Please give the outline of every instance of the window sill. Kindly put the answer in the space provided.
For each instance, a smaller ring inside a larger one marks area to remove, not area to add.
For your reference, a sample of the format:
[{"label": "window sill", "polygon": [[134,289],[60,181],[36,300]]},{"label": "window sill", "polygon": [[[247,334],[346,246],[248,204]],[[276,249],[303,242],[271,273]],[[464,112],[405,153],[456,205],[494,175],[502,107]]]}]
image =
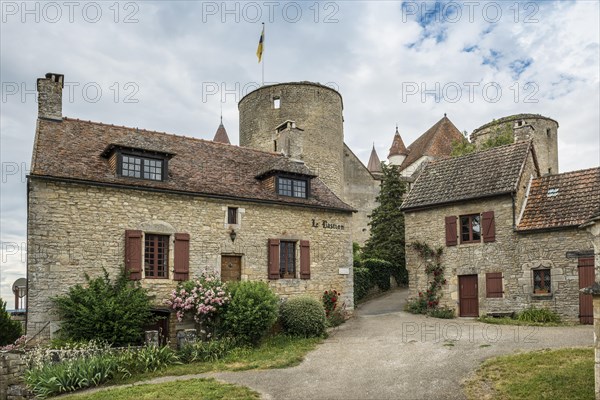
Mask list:
[{"label": "window sill", "polygon": [[533,299],[531,300],[546,300],[551,299],[553,298],[553,294],[551,293],[544,294],[542,293],[534,293],[531,298]]}]

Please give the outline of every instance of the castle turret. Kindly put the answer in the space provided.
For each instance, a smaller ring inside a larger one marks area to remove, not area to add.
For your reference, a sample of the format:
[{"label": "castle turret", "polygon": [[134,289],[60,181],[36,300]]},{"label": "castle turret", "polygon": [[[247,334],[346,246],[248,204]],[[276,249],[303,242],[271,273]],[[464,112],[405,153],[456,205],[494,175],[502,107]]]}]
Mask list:
[{"label": "castle turret", "polygon": [[382,174],[381,162],[379,158],[373,143],[372,153],[371,151],[371,153],[367,167],[367,168],[374,176],[378,176]]},{"label": "castle turret", "polygon": [[238,104],[240,123],[240,145],[261,150],[283,152],[289,156],[303,161],[338,197],[343,198],[343,159],[344,149],[343,136],[342,97],[336,90],[318,83],[304,82],[295,82],[263,86],[243,97]]},{"label": "castle turret", "polygon": [[221,121],[213,139],[214,142],[218,142],[227,144],[231,144],[227,133],[225,128],[223,124],[222,118],[221,116]]},{"label": "castle turret", "polygon": [[474,130],[470,137],[472,143],[479,147],[483,145],[487,140],[500,136],[505,135],[511,136],[515,142],[520,141],[533,140],[534,149],[540,170],[540,174],[544,175],[549,174],[555,174],[559,172],[558,163],[558,146],[557,142],[558,128],[558,122],[550,118],[537,114],[519,114],[501,118],[486,124]]},{"label": "castle turret", "polygon": [[398,126],[396,126],[396,130],[390,150],[388,156],[388,160],[391,165],[401,165],[406,158],[408,154],[408,152],[398,131]]}]

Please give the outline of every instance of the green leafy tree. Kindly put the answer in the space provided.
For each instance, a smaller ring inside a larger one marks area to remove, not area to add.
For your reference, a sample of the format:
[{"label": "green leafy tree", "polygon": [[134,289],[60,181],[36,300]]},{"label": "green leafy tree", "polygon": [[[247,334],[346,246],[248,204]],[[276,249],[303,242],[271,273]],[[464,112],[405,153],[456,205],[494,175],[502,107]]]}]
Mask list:
[{"label": "green leafy tree", "polygon": [[137,283],[127,280],[124,273],[120,274],[116,281],[112,282],[109,277],[108,272],[104,269],[104,276],[93,279],[85,275],[87,286],[77,285],[70,288],[68,294],[53,299],[58,308],[59,315],[62,321],[61,334],[64,339],[76,341],[88,341],[94,339],[103,340],[117,346],[140,343],[142,339],[144,326],[153,321],[153,315],[151,311],[151,303],[146,290]]},{"label": "green leafy tree", "polygon": [[469,142],[466,137],[466,131],[465,134],[465,138],[453,141],[452,144],[451,156],[456,157],[463,156],[474,152],[514,143],[514,138],[513,133],[509,125],[506,124],[500,125],[493,129],[491,136],[487,139],[478,147],[473,143]]},{"label": "green leafy tree", "polygon": [[406,189],[406,183],[402,180],[398,165],[387,165],[382,163],[382,171],[383,175],[380,193],[377,197],[378,206],[373,210],[369,224],[371,228],[371,234],[364,247],[362,259],[379,259],[392,263],[392,274],[398,283],[408,283],[408,277],[405,264],[405,229],[403,213],[400,209]]},{"label": "green leafy tree", "polygon": [[10,315],[6,310],[6,303],[0,297],[0,346],[12,344],[22,335],[22,330],[21,323],[17,321],[11,319]]}]

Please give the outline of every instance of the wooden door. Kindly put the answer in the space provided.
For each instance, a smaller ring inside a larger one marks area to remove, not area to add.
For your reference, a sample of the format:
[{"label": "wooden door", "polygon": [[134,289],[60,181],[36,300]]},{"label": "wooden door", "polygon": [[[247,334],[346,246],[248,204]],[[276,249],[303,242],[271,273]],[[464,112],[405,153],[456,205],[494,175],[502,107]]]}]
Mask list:
[{"label": "wooden door", "polygon": [[[595,280],[595,274],[594,257],[587,257],[578,259],[579,288],[585,288],[594,284]],[[581,324],[593,324],[593,300],[592,295],[579,293],[579,316]]]},{"label": "wooden door", "polygon": [[478,302],[478,279],[477,275],[464,275],[459,277],[459,303],[460,315],[462,317],[479,317]]},{"label": "wooden door", "polygon": [[241,256],[221,255],[221,279],[223,282],[232,281],[241,281]]}]

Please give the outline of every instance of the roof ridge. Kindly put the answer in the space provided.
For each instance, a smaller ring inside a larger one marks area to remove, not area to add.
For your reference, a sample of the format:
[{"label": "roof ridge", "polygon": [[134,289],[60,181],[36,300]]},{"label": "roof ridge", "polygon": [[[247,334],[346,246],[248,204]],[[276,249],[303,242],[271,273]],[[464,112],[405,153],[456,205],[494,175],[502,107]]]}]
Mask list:
[{"label": "roof ridge", "polygon": [[553,174],[542,176],[534,179],[549,178],[565,175],[578,173],[589,172],[593,170],[598,170],[600,173],[600,166],[596,166],[598,167],[593,167],[577,170],[569,171]]},{"label": "roof ridge", "polygon": [[153,130],[149,130],[142,128],[111,124],[88,120],[84,120],[76,118],[65,117],[62,118],[69,121],[93,124],[102,126],[119,128],[135,130],[142,131],[146,133],[164,135],[193,140],[215,145],[227,146],[245,150],[251,150],[251,151],[283,157],[283,154],[275,152],[237,145],[218,142],[215,142],[212,140],[179,134],[172,133]]},{"label": "roof ridge", "polygon": [[503,145],[499,146],[492,147],[487,149],[475,151],[470,153],[454,157],[450,157],[438,158],[430,161],[429,163],[435,163],[458,159],[463,159],[469,157],[474,157],[492,151],[497,151],[500,149],[518,145],[521,146],[525,144],[529,145],[532,141],[531,139],[528,141],[521,141]]}]

